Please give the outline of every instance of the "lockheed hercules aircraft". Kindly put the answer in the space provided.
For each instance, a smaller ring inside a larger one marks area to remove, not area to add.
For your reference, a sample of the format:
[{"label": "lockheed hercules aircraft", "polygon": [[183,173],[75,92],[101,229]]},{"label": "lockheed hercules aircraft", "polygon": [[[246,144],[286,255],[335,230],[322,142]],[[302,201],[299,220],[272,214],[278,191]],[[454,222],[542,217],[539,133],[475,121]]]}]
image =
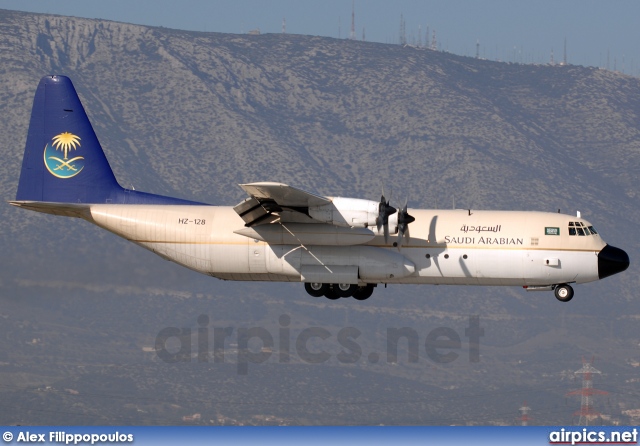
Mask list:
[{"label": "lockheed hercules aircraft", "polygon": [[317,297],[368,299],[378,284],[435,284],[521,286],[528,290],[553,290],[560,301],[570,301],[574,293],[571,285],[595,281],[626,270],[630,263],[624,250],[605,244],[593,225],[580,217],[546,212],[457,210],[424,210],[393,207],[383,194],[380,200],[320,196],[281,183],[263,182],[239,185],[249,197],[234,207],[216,206],[126,189],[118,184],[70,79],[63,76],[50,75],[42,78],[36,91],[16,199],[11,205],[48,214],[81,218],[145,248],[164,258],[201,273],[225,280],[302,282],[310,295]]}]

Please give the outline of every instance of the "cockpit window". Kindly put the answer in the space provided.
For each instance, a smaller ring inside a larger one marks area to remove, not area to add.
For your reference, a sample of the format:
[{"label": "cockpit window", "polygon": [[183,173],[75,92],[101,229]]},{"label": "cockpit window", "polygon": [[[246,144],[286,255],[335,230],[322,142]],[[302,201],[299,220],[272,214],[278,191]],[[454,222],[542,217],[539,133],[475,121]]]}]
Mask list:
[{"label": "cockpit window", "polygon": [[585,236],[596,235],[597,233],[593,226],[589,226],[587,227],[584,223],[580,222],[568,222],[568,232],[570,236]]}]

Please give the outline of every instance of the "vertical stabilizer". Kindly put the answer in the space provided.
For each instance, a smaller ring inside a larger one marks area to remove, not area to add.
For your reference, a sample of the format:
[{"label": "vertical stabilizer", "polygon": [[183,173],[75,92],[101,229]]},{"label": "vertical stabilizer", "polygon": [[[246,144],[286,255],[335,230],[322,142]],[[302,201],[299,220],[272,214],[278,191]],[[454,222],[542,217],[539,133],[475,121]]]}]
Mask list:
[{"label": "vertical stabilizer", "polygon": [[39,201],[73,203],[105,203],[115,199],[123,190],[118,184],[71,81],[67,76],[45,76],[39,83],[34,100],[16,200],[21,201]]}]

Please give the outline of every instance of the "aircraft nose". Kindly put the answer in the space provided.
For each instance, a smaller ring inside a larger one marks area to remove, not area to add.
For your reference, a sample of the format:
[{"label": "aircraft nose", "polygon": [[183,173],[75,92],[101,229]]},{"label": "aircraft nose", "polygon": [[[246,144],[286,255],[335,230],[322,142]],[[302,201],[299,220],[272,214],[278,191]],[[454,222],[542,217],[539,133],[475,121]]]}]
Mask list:
[{"label": "aircraft nose", "polygon": [[606,245],[598,254],[598,274],[600,279],[613,275],[626,270],[630,264],[628,255],[624,250],[608,245]]}]

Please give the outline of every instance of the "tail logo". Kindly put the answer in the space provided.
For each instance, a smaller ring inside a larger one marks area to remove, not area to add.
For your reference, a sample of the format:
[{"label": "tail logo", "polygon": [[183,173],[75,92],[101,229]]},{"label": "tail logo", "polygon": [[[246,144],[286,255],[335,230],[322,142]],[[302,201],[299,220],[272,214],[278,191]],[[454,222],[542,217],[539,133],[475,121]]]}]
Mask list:
[{"label": "tail logo", "polygon": [[70,151],[81,147],[80,141],[80,137],[68,132],[64,132],[53,137],[51,142],[46,145],[44,151],[44,162],[47,169],[50,173],[56,177],[65,179],[73,177],[80,173],[84,167],[84,157],[80,156],[69,158]]}]

